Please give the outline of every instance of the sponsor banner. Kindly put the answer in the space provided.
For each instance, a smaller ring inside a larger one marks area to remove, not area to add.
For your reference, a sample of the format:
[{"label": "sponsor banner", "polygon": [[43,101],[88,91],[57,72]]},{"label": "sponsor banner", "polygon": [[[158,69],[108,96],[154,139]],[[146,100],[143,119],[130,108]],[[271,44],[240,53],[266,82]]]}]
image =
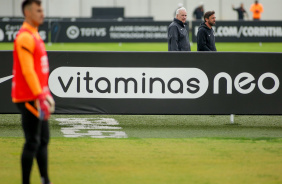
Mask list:
[{"label": "sponsor banner", "polygon": [[171,22],[53,22],[51,28],[51,36],[52,42],[167,42],[167,31],[168,27]]},{"label": "sponsor banner", "polygon": [[[282,53],[225,53],[217,52],[211,53],[189,52],[102,52],[60,52],[50,51],[48,55],[50,63],[49,87],[56,102],[56,113],[124,114],[251,114],[282,114],[282,93],[281,89],[282,71]],[[4,64],[0,69],[0,78],[1,102],[0,113],[16,113],[15,106],[10,99],[11,87],[12,51],[2,51],[0,54]]]},{"label": "sponsor banner", "polygon": [[[215,32],[216,42],[282,42],[282,21],[217,21],[215,26],[213,28]],[[197,43],[197,34],[199,26],[201,22],[197,21],[192,21],[192,41]]]},{"label": "sponsor banner", "polygon": [[[19,22],[12,21],[14,22],[0,22],[0,42],[13,42],[18,32],[21,27],[23,22],[19,21]],[[49,31],[48,26],[48,22],[44,22],[44,24],[43,25],[39,27],[39,33],[41,37],[44,42],[48,42],[48,33]]]},{"label": "sponsor banner", "polygon": [[[117,99],[121,98],[140,99],[144,98],[145,99],[193,99],[201,97],[206,91],[208,87],[208,79],[205,73],[201,70],[197,68],[141,68],[91,67],[59,67],[52,72],[49,79],[50,90],[57,96],[64,98],[113,98]],[[61,76],[62,72],[67,75]],[[76,76],[76,80],[73,80],[74,76]]]}]

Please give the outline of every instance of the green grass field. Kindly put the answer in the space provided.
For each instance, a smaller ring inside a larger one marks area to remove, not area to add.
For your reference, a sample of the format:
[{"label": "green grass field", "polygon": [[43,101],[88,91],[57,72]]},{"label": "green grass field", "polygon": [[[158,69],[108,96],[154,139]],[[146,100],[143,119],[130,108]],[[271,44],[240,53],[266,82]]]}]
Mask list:
[{"label": "green grass field", "polygon": [[[46,49],[52,51],[109,51],[167,51],[167,43],[53,43],[51,44],[46,44]],[[282,52],[282,43],[262,43],[261,45],[258,43],[216,43],[217,50],[227,52]],[[13,43],[0,43],[0,50],[13,50]],[[191,46],[192,51],[197,51],[197,46],[194,42]]]},{"label": "green grass field", "polygon": [[[175,116],[167,115],[157,116],[151,115],[147,116],[117,115],[53,115],[50,120],[51,140],[49,153],[50,159],[50,175],[54,183],[66,184],[95,183],[153,183],[231,183],[282,183],[281,171],[282,165],[282,121],[281,116],[235,116],[236,124],[229,124],[229,116]],[[1,170],[0,175],[2,184],[6,183],[15,184],[20,182],[20,169],[19,160],[23,141],[19,115],[0,115],[0,144],[1,150],[0,154]],[[124,132],[127,138],[110,138],[106,139],[92,138],[88,135],[77,137],[64,137],[70,134],[63,133],[63,129],[74,128],[81,125],[81,119],[91,121],[87,124],[88,129],[78,128],[76,133],[81,135],[91,131],[103,131],[103,136],[110,136],[114,132]],[[99,129],[94,119],[110,118],[115,120],[120,124]],[[38,169],[34,165],[32,179],[33,183],[39,183]],[[61,118],[68,118],[69,123],[61,124]],[[122,129],[114,129],[118,127]]]},{"label": "green grass field", "polygon": [[[254,183],[282,183],[282,116],[235,116],[235,123],[231,124],[228,116],[217,116],[213,115],[195,116],[181,115],[177,116],[167,115],[52,115],[50,120],[51,138],[49,150],[49,166],[50,176],[53,184],[79,184],[84,183],[115,184],[144,184],[182,184],[186,183],[209,184],[217,183],[221,184]],[[20,156],[24,139],[20,121],[20,114],[0,114],[0,184],[13,184],[20,183]],[[167,47],[165,43],[111,43],[71,44],[58,44],[46,45],[47,50],[74,50],[97,51],[166,51]],[[256,43],[218,43],[217,47],[219,51],[282,52],[282,43],[263,43],[261,47]],[[32,175],[32,183],[40,183],[37,165],[34,164]],[[12,50],[12,43],[0,43],[0,50]],[[196,51],[195,43],[191,50]]]}]

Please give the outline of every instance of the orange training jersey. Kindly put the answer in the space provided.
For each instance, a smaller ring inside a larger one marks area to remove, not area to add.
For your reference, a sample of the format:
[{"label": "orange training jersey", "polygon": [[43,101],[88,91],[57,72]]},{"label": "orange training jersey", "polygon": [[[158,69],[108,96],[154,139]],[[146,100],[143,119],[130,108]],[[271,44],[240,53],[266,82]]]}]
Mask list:
[{"label": "orange training jersey", "polygon": [[252,5],[250,9],[251,12],[253,12],[253,18],[256,19],[260,19],[261,15],[261,14],[263,11],[263,7],[259,2],[257,5],[255,4]]},{"label": "orange training jersey", "polygon": [[12,91],[12,100],[14,103],[35,100],[39,94],[43,93],[46,94],[50,94],[48,86],[49,68],[49,64],[47,54],[44,43],[40,37],[37,29],[28,24],[29,23],[24,22],[23,25],[19,31],[16,38],[14,42],[13,63],[13,70]]}]

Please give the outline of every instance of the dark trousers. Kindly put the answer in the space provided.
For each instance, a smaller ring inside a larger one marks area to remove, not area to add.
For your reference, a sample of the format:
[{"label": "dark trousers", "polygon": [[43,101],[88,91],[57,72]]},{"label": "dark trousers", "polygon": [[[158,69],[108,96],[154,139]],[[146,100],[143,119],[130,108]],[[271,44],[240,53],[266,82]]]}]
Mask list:
[{"label": "dark trousers", "polygon": [[23,132],[24,130],[25,141],[21,158],[22,174],[22,184],[30,184],[30,175],[33,163],[34,158],[36,158],[38,165],[42,181],[43,184],[49,183],[48,170],[48,153],[47,148],[48,150],[49,134],[49,128],[48,121],[41,121],[26,108],[26,103],[28,103],[34,106],[34,102],[32,100],[31,102],[19,103],[17,103],[17,107],[18,107],[21,113],[21,117]]}]

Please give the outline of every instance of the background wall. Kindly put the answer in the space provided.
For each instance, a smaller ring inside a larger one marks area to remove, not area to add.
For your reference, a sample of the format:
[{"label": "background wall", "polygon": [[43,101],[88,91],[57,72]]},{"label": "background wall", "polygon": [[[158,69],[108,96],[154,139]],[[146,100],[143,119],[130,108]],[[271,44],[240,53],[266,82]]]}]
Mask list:
[{"label": "background wall", "polygon": [[[151,16],[158,21],[167,21],[172,19],[174,13],[178,6],[178,3],[182,3],[188,12],[188,20],[192,20],[192,13],[194,8],[198,6],[200,2],[203,2],[205,11],[212,10],[216,11],[217,20],[237,20],[237,13],[231,9],[233,3],[237,8],[241,2],[244,2],[245,8],[248,12],[250,20],[253,14],[249,10],[250,6],[255,0],[59,0],[42,0],[43,6],[45,10],[45,15],[52,17],[91,17],[91,7],[125,7],[125,17],[144,17]],[[282,0],[260,0],[264,7],[264,12],[261,19],[264,20],[282,20],[282,13],[281,9],[282,5]],[[0,16],[13,16],[17,17],[22,16],[21,9],[21,4],[22,0],[0,0]]]}]

